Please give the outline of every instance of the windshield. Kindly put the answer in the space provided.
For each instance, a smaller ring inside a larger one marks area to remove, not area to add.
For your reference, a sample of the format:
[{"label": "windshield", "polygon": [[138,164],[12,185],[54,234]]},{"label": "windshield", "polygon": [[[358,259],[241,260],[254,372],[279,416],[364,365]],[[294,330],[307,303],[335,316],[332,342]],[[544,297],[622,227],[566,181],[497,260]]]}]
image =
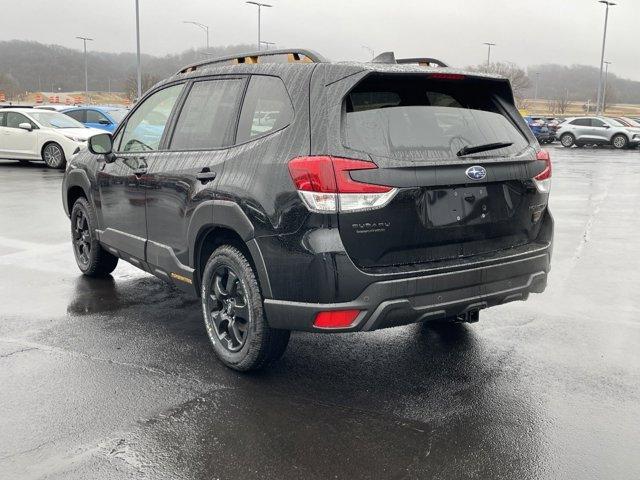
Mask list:
[{"label": "windshield", "polygon": [[382,76],[361,82],[345,99],[344,143],[346,147],[376,155],[416,161],[425,160],[457,160],[457,153],[466,147],[493,144],[504,144],[504,147],[470,154],[474,157],[503,157],[516,155],[529,145],[528,140],[503,112],[486,84],[457,81],[429,81],[422,77],[404,77],[400,79]]},{"label": "windshield", "polygon": [[120,123],[124,118],[128,112],[128,110],[124,109],[114,109],[112,110],[108,110],[107,113],[118,123]]},{"label": "windshield", "polygon": [[64,114],[51,111],[44,110],[40,111],[35,111],[29,112],[29,115],[44,127],[49,128],[63,129],[66,128],[86,128],[83,124]]},{"label": "windshield", "polygon": [[612,126],[621,127],[625,127],[626,125],[619,121],[611,118],[608,120],[611,125]]}]

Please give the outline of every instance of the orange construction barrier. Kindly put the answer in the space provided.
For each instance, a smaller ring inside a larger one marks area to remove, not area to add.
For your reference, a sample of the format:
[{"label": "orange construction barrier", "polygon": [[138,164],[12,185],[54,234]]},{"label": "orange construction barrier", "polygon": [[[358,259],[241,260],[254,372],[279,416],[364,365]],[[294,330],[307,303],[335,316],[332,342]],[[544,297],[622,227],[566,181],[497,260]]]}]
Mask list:
[{"label": "orange construction barrier", "polygon": [[36,96],[36,103],[42,103],[43,101],[43,96],[39,94],[37,95]]},{"label": "orange construction barrier", "polygon": [[6,101],[6,97],[4,91],[0,91],[0,102],[2,102]]}]

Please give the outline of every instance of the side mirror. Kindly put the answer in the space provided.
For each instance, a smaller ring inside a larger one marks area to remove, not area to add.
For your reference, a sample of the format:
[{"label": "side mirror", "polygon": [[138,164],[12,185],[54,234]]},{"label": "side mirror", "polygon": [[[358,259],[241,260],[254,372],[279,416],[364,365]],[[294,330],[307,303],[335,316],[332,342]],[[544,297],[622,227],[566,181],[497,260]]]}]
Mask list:
[{"label": "side mirror", "polygon": [[604,127],[606,129],[612,128],[610,126],[610,125],[605,124]]},{"label": "side mirror", "polygon": [[33,129],[32,125],[31,124],[27,122],[23,122],[18,125],[19,128],[22,129],[29,131],[32,131]]},{"label": "side mirror", "polygon": [[112,123],[109,120],[105,119],[100,119],[98,123],[102,125],[109,125]]},{"label": "side mirror", "polygon": [[103,133],[92,136],[88,139],[88,147],[89,151],[93,154],[100,155],[107,155],[107,162],[113,161],[113,156],[112,151],[113,147],[111,135],[107,133]]}]

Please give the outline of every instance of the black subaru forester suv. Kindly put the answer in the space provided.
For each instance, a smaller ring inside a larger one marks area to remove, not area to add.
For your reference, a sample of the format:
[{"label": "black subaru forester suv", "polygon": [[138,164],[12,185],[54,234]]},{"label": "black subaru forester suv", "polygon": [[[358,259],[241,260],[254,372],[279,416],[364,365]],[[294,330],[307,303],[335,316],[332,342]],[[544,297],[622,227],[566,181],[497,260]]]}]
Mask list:
[{"label": "black subaru forester suv", "polygon": [[453,70],[432,59],[396,60],[390,52],[369,63],[331,63],[309,50],[291,50],[254,53],[202,62],[188,67],[150,89],[113,134],[91,137],[88,148],[69,162],[63,182],[63,206],[70,217],[74,252],[80,270],[87,276],[108,276],[120,258],[201,298],[206,328],[216,353],[225,364],[237,370],[257,369],[282,356],[292,331],[333,332],[365,331],[429,320],[476,321],[480,309],[528,297],[545,289],[552,248],[553,220],[547,208],[552,166],[516,109],[508,79]]}]

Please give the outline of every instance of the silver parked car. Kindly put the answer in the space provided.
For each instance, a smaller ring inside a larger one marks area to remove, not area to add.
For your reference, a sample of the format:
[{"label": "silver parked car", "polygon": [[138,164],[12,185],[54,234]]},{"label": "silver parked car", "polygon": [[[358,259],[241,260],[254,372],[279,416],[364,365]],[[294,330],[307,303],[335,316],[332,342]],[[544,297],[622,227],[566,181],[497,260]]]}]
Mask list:
[{"label": "silver parked car", "polygon": [[556,134],[559,139],[561,144],[565,147],[589,145],[611,145],[615,148],[620,149],[639,146],[640,142],[640,128],[626,126],[622,123],[614,119],[605,117],[575,117],[568,119],[560,125]]}]

